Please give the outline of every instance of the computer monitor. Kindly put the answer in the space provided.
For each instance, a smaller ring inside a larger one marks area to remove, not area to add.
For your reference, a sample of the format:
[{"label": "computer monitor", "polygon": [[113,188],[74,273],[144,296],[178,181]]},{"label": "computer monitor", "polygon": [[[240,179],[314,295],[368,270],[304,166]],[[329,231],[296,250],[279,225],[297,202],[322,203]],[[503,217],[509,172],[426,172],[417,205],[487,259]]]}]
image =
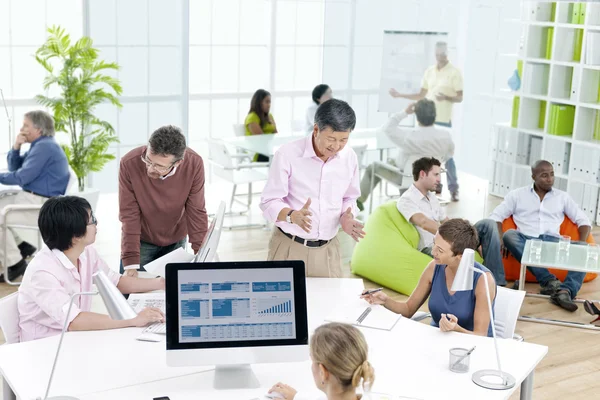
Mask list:
[{"label": "computer monitor", "polygon": [[209,227],[203,245],[199,250],[192,262],[196,263],[199,262],[211,262],[216,257],[216,253],[218,246],[223,223],[226,207],[225,202],[221,201],[218,210]]},{"label": "computer monitor", "polygon": [[304,361],[308,358],[308,334],[305,267],[303,261],[266,261],[262,262],[179,263],[169,264],[166,270],[166,324],[167,366],[191,366],[216,365],[214,386],[219,389],[244,388],[257,388],[259,384],[251,369],[249,364],[260,363]]}]

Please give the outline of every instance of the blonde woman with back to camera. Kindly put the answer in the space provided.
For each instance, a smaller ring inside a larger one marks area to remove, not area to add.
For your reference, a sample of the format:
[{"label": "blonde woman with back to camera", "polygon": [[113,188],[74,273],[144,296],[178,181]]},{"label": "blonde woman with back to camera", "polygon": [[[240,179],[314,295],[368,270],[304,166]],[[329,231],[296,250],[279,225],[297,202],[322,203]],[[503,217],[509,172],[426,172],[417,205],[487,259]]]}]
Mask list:
[{"label": "blonde woman with back to camera", "polygon": [[[374,382],[374,370],[368,360],[368,346],[365,338],[359,330],[351,325],[339,323],[328,323],[317,328],[310,340],[310,355],[312,362],[312,372],[315,383],[318,389],[325,393],[327,400],[354,400],[361,399],[362,395],[356,393],[356,389],[362,384],[363,390],[368,391]],[[305,400],[306,398],[297,394],[295,389],[280,382],[273,386],[268,392],[273,399],[298,400]]]}]

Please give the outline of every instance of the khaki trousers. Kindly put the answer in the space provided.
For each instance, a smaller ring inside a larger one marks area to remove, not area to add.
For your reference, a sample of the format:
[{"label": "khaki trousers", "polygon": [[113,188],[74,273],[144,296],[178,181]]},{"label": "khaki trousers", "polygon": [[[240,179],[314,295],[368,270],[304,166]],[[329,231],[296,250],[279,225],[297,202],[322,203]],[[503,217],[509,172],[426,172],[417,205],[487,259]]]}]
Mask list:
[{"label": "khaki trousers", "polygon": [[304,260],[306,275],[310,277],[321,277],[338,278],[342,277],[342,270],[340,244],[337,236],[326,244],[320,247],[307,247],[290,239],[276,227],[269,242],[268,261],[281,260]]},{"label": "khaki trousers", "polygon": [[41,205],[48,199],[24,191],[20,191],[16,195],[2,196],[0,191],[0,265],[4,259],[5,240],[7,247],[7,262],[8,266],[12,266],[18,263],[22,258],[18,246],[22,241],[13,229],[8,229],[6,237],[4,237],[4,224],[37,226],[39,211],[26,211],[10,212],[8,221],[5,221],[4,208],[8,205],[16,204],[23,205]]}]

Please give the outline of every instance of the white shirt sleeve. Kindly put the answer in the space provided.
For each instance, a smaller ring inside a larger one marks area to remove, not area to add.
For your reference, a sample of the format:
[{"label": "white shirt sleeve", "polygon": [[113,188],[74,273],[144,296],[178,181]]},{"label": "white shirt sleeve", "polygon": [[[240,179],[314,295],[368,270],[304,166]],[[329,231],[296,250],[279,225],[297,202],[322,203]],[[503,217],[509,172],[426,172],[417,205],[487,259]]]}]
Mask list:
[{"label": "white shirt sleeve", "polygon": [[414,202],[413,200],[406,196],[402,196],[397,202],[397,208],[399,212],[403,215],[406,220],[410,222],[410,218],[414,215],[418,213],[422,213],[418,206]]},{"label": "white shirt sleeve", "polygon": [[406,138],[411,134],[412,130],[410,129],[403,129],[398,126],[400,122],[408,116],[405,111],[393,114],[388,120],[381,128],[381,129],[388,137],[393,143],[400,147],[404,147]]},{"label": "white shirt sleeve", "polygon": [[501,223],[507,218],[513,215],[515,211],[516,205],[516,191],[510,191],[505,197],[501,204],[496,207],[490,216],[490,219]]},{"label": "white shirt sleeve", "polygon": [[564,214],[568,216],[578,227],[585,226],[591,226],[591,222],[585,214],[579,207],[569,194],[564,193],[564,197],[565,202],[564,209]]}]

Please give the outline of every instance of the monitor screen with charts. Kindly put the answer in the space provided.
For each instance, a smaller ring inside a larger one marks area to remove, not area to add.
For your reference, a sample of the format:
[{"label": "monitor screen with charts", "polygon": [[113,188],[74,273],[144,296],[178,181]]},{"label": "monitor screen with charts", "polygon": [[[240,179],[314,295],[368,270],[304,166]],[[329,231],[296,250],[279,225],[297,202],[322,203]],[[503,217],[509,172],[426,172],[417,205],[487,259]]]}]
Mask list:
[{"label": "monitor screen with charts", "polygon": [[304,263],[297,261],[274,261],[270,262],[237,262],[172,264],[167,268],[166,287],[167,331],[167,350],[206,349],[241,347],[307,345],[308,339],[306,293]]}]

